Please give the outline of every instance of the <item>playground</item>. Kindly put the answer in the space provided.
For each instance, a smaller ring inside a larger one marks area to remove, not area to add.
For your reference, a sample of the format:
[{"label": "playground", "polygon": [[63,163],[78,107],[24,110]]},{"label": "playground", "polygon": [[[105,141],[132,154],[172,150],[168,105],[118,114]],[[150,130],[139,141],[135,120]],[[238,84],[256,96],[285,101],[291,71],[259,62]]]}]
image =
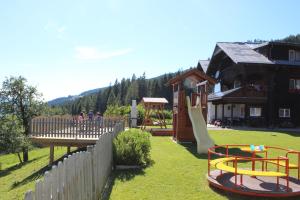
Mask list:
[{"label": "playground", "polygon": [[[192,151],[200,156],[207,155],[207,181],[212,188],[241,195],[256,197],[291,197],[300,196],[300,151],[294,150],[289,146],[278,146],[281,142],[273,146],[269,144],[269,140],[264,140],[263,143],[258,143],[256,135],[252,145],[249,140],[243,144],[237,144],[236,141],[240,142],[242,138],[238,138],[234,143],[226,143],[222,141],[219,146],[211,137],[207,129],[207,102],[208,88],[215,83],[213,79],[198,71],[190,70],[170,80],[169,84],[173,86],[173,141],[179,144],[196,144],[196,151]],[[156,109],[158,114],[163,112],[163,105],[169,102],[161,98],[143,98],[143,103],[145,107],[146,111],[145,119],[141,128],[145,129],[146,125],[150,122],[149,114],[151,110]],[[160,126],[166,128],[163,114],[161,119],[159,118]],[[293,175],[293,169],[297,174],[296,178]],[[262,145],[267,142],[266,146]],[[182,158],[178,156],[178,159]]]},{"label": "playground", "polygon": [[[294,150],[275,146],[253,145],[242,145],[238,144],[230,145],[225,145],[215,146],[208,149],[208,173],[207,178],[211,186],[227,191],[244,195],[270,197],[279,197],[300,196],[300,170],[299,166],[300,162],[300,152]],[[297,175],[296,177],[290,176],[291,170],[296,170]],[[291,162],[291,157],[294,157],[295,163]],[[267,156],[272,153],[277,156]],[[211,168],[216,168],[212,172]]]},{"label": "playground", "polygon": [[[104,199],[221,199],[244,199],[282,197],[296,200],[300,195],[300,166],[299,137],[299,133],[293,132],[249,131],[234,130],[208,131],[206,115],[207,111],[207,96],[209,88],[215,82],[200,72],[191,70],[170,81],[173,87],[173,121],[169,137],[151,137],[152,146],[150,163],[147,167],[123,171],[117,170],[113,171],[104,193]],[[50,165],[54,159],[54,145],[66,145],[69,152],[71,146],[80,146],[84,143],[92,144],[99,136],[109,134],[115,122],[111,120],[104,120],[100,123],[90,122],[84,122],[83,126],[74,126],[73,121],[53,119],[52,121],[48,119],[31,120],[31,139],[39,141],[43,144],[50,144]],[[147,126],[158,126],[161,132],[168,129],[164,114],[164,106],[169,102],[163,98],[144,97],[142,101],[145,111],[145,117],[140,128],[145,130]],[[12,187],[7,184],[4,191],[18,189],[32,185],[34,180],[29,176],[21,180],[16,180]],[[131,113],[131,127],[137,127],[137,117],[136,102],[133,102]],[[13,175],[19,171],[14,169],[14,165],[2,167],[6,172]],[[28,199],[32,195],[32,191],[25,194]],[[10,199],[9,195],[4,197]]]},{"label": "playground", "polygon": [[[251,197],[228,192],[209,186],[207,179],[208,165],[207,166],[208,155],[203,154],[199,155],[195,144],[176,144],[168,137],[152,137],[151,140],[152,145],[151,156],[153,160],[153,165],[141,170],[119,171],[114,172],[113,186],[111,187],[110,199],[114,200],[117,199],[210,199],[223,200],[227,199],[236,200],[240,199],[244,200],[257,199],[273,199],[266,197]],[[300,140],[299,133],[281,132],[255,131],[217,130],[208,130],[209,134],[216,144],[237,144],[241,143],[248,144],[263,144],[267,141],[269,146],[278,146],[278,141],[280,141],[280,146],[295,149],[299,148],[299,144]],[[269,152],[268,157],[274,157],[281,155],[279,151],[275,150]],[[290,176],[297,177],[297,170],[293,169],[290,172]],[[275,165],[269,163],[268,170],[276,170]],[[241,152],[236,148],[231,148],[232,153],[236,153]],[[296,163],[297,159],[293,156],[289,162]],[[282,199],[295,200],[300,197],[290,197]],[[257,169],[261,169],[260,163],[256,163]],[[248,163],[248,168],[251,168],[251,163]],[[283,186],[287,183],[282,182]]]}]

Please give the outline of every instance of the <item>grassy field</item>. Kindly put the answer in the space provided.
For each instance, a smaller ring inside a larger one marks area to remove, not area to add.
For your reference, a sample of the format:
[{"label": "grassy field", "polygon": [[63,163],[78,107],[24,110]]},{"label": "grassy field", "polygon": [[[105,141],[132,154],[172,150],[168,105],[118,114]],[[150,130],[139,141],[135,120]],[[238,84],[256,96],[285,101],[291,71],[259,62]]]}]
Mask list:
[{"label": "grassy field", "polygon": [[[49,161],[49,148],[37,148],[30,151],[29,154],[29,158],[30,160],[26,163],[20,165],[18,158],[15,154],[1,155],[0,158],[1,167],[0,174],[0,200],[8,200],[23,199],[26,191],[30,189],[34,189],[34,185],[35,181],[43,175],[43,172],[47,169],[47,165]],[[66,153],[66,148],[58,147],[55,150],[55,159],[58,159]]]},{"label": "grassy field", "polygon": [[[141,170],[122,172],[118,171],[113,174],[113,184],[109,198],[113,200],[124,199],[200,199],[249,199],[240,196],[213,191],[208,185],[205,177],[207,172],[207,157],[197,155],[195,145],[180,145],[175,143],[168,137],[151,137],[152,145],[151,155],[153,162],[148,168]],[[0,156],[0,163],[2,164],[0,172],[0,200],[23,199],[25,192],[30,189],[34,189],[34,184],[35,180],[41,177],[47,168],[49,156],[49,148],[33,149],[29,154],[30,160],[27,164],[19,165],[17,156],[12,154]],[[273,132],[241,131],[227,131],[209,131],[211,135],[217,144],[261,144],[278,146],[292,148],[300,150],[300,134],[293,134]],[[59,147],[55,149],[55,160],[66,153],[66,148]],[[295,170],[293,170],[295,176]]]},{"label": "grassy field", "polygon": [[[206,178],[207,168],[207,156],[200,156],[196,154],[196,149],[195,145],[180,145],[175,143],[168,137],[151,137],[152,146],[151,155],[154,163],[149,167],[143,170],[116,171],[113,175],[113,185],[112,185],[109,198],[112,200],[131,199],[208,199],[229,199],[233,200],[244,199],[254,199],[231,194],[214,191],[208,186]],[[300,134],[292,134],[275,132],[241,131],[233,131],[227,130],[225,131],[209,131],[216,144],[261,144],[285,147],[300,150]],[[274,156],[278,152],[272,152]],[[297,174],[294,171],[293,175]],[[288,198],[291,199],[298,199],[296,198]]]}]

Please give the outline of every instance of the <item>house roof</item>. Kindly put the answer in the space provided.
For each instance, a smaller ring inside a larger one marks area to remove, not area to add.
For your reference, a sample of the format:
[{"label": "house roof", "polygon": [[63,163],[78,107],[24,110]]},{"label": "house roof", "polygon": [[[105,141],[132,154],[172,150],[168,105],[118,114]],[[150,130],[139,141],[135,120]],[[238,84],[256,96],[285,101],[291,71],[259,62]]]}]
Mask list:
[{"label": "house roof", "polygon": [[300,66],[300,62],[299,61],[295,61],[281,60],[274,60],[274,62],[273,60],[274,64],[284,65],[299,66]]},{"label": "house roof", "polygon": [[253,49],[257,49],[261,47],[263,47],[269,45],[278,45],[278,46],[282,45],[286,46],[295,47],[299,48],[300,47],[300,43],[287,42],[277,41],[269,41],[271,42],[266,42],[258,44],[254,44],[252,47]]},{"label": "house roof", "polygon": [[218,47],[224,51],[230,58],[231,60],[237,64],[240,63],[248,63],[267,64],[272,64],[274,63],[261,54],[252,49],[250,46],[245,43],[230,43],[221,42],[217,43],[217,47]]},{"label": "house roof", "polygon": [[206,73],[208,66],[210,61],[208,60],[199,60],[198,62],[202,68],[202,70]]},{"label": "house roof", "polygon": [[168,102],[166,98],[159,98],[147,97],[143,97],[142,102],[145,103],[161,104],[167,104]]},{"label": "house roof", "polygon": [[269,42],[265,42],[261,43],[257,43],[255,44],[251,43],[247,43],[248,46],[253,49],[257,49],[261,47],[263,47],[269,45]]},{"label": "house roof", "polygon": [[265,92],[258,89],[254,86],[248,85],[249,86],[240,87],[228,90],[223,92],[219,92],[208,95],[208,101],[211,102],[218,103],[216,102],[223,103],[241,103],[245,102],[260,103],[265,102],[267,99]]},{"label": "house roof", "polygon": [[218,92],[214,93],[208,95],[208,100],[214,100],[221,99],[227,95],[229,95],[236,91],[240,90],[241,88],[242,87],[237,87],[239,88],[236,88],[222,92]]},{"label": "house roof", "polygon": [[202,72],[195,68],[194,68],[187,70],[182,73],[179,75],[173,78],[168,81],[167,85],[174,84],[181,81],[182,80],[190,76],[194,75],[200,79],[209,80],[207,81],[211,84],[215,84],[216,82],[217,81],[213,78],[207,75],[203,72]]},{"label": "house roof", "polygon": [[270,42],[266,42],[258,44],[258,43],[231,42],[219,42],[217,43],[207,69],[206,73],[209,75],[213,75],[217,69],[219,64],[221,60],[225,58],[224,56],[228,57],[233,63],[238,64],[262,64],[270,66],[275,65],[296,66],[300,66],[300,62],[295,61],[281,60],[271,60],[266,57],[258,52],[257,53],[257,49],[262,48],[269,45],[280,46],[282,45],[298,49],[300,49],[300,44],[287,42],[272,41]]}]

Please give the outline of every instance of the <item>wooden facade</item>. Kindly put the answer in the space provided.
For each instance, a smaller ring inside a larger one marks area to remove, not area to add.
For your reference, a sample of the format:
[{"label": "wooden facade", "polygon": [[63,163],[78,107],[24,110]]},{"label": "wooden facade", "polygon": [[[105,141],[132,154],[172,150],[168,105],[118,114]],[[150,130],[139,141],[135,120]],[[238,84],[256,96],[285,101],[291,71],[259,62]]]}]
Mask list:
[{"label": "wooden facade", "polygon": [[92,120],[77,120],[73,118],[63,117],[38,117],[31,120],[30,125],[30,132],[29,139],[33,142],[41,145],[50,147],[50,157],[49,164],[51,165],[54,160],[54,146],[67,146],[67,153],[70,153],[70,147],[85,147],[89,145],[94,145],[99,139],[102,135],[112,133],[116,124],[121,124],[124,128],[124,121],[120,118],[104,118]]},{"label": "wooden facade", "polygon": [[[227,48],[228,44],[217,45],[207,71],[208,76],[216,77],[221,86],[221,91],[213,93],[208,99],[214,107],[214,111],[218,114],[218,105],[231,105],[231,109],[235,104],[243,104],[245,110],[245,114],[243,120],[251,124],[251,121],[259,121],[258,125],[273,127],[288,125],[289,126],[300,126],[300,89],[291,89],[290,82],[291,79],[300,80],[300,58],[296,57],[300,54],[300,44],[281,43],[275,42],[270,42],[265,44],[259,45],[252,47],[243,55],[243,50],[248,48],[246,44],[230,44],[231,49]],[[260,116],[254,116],[249,113],[254,108],[260,108]],[[243,88],[241,91],[228,94],[225,92],[239,87]],[[289,53],[292,50],[295,54],[295,59],[291,60]],[[215,114],[214,119],[220,119],[220,115]],[[282,116],[280,112],[287,112],[286,116]],[[213,98],[219,94],[220,98]],[[224,120],[224,113],[221,119]],[[236,51],[231,50],[236,47]],[[244,49],[240,50],[241,45]],[[222,95],[223,92],[227,95]]]},{"label": "wooden facade", "polygon": [[[168,84],[172,85],[173,89],[173,132],[174,130],[173,138],[175,141],[182,142],[194,142],[195,140],[193,133],[192,125],[188,114],[187,107],[186,96],[190,96],[193,100],[192,93],[198,93],[197,88],[197,84],[207,81],[206,83],[209,85],[213,85],[215,82],[215,80],[197,69],[190,69],[174,78],[169,81]],[[204,109],[203,113],[207,113],[207,107],[205,107],[207,99],[205,95],[205,101],[203,109]]]}]

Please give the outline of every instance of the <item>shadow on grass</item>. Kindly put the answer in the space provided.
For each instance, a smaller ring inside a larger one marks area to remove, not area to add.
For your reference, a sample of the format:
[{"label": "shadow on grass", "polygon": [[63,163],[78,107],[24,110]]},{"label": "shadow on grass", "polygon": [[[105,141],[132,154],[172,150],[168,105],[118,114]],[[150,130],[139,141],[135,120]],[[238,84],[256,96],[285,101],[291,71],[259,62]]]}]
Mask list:
[{"label": "shadow on grass", "polygon": [[19,163],[3,170],[0,170],[0,178],[3,177],[7,176],[8,175],[12,172],[21,168],[24,166],[26,166],[26,165],[31,163],[46,156],[45,154],[44,156],[40,156],[31,160],[27,161],[28,162]]},{"label": "shadow on grass", "polygon": [[118,181],[124,182],[132,180],[135,176],[145,176],[145,172],[144,170],[148,167],[153,166],[155,163],[155,161],[151,159],[150,160],[147,165],[144,166],[138,169],[117,170],[114,170],[110,176],[106,187],[105,187],[101,197],[101,199],[106,200],[108,200],[110,197],[111,193],[116,181],[120,180]]},{"label": "shadow on grass", "polygon": [[[43,176],[45,172],[50,170],[53,167],[48,165],[47,165],[25,178],[21,181],[16,181],[11,185],[11,189],[14,189],[20,186],[24,185],[28,183],[39,179]],[[53,161],[53,165],[57,165],[59,161],[64,161],[62,160],[68,156],[69,155],[65,154],[54,162]],[[85,150],[83,149],[79,149],[70,153],[70,154],[74,153]]]},{"label": "shadow on grass", "polygon": [[[182,146],[197,158],[200,159],[208,159],[208,155],[206,154],[198,154],[197,151],[197,147],[196,143],[186,143],[182,144],[179,144]],[[247,157],[252,157],[252,154],[248,152],[243,151],[239,148],[229,148],[229,154],[231,155]],[[216,151],[218,153],[226,154],[226,148],[224,147],[219,147],[221,148],[217,148]],[[211,159],[221,158],[219,156],[212,154],[211,157]],[[262,158],[260,155],[256,154],[256,158]],[[218,146],[217,143],[216,146]]]},{"label": "shadow on grass", "polygon": [[[215,192],[227,199],[232,200],[264,200],[270,200],[279,199],[277,198],[265,197],[249,196],[241,195],[234,193],[225,191],[211,186],[209,187]],[[287,200],[299,200],[299,197],[280,197],[280,199]]]},{"label": "shadow on grass", "polygon": [[119,180],[122,182],[124,182],[128,181],[132,179],[136,176],[143,176],[145,175],[144,168],[139,168],[141,169],[137,169],[119,170],[114,170],[109,178],[107,185],[105,188],[103,193],[101,199],[106,200],[110,199],[110,197],[111,193],[116,181]]}]

